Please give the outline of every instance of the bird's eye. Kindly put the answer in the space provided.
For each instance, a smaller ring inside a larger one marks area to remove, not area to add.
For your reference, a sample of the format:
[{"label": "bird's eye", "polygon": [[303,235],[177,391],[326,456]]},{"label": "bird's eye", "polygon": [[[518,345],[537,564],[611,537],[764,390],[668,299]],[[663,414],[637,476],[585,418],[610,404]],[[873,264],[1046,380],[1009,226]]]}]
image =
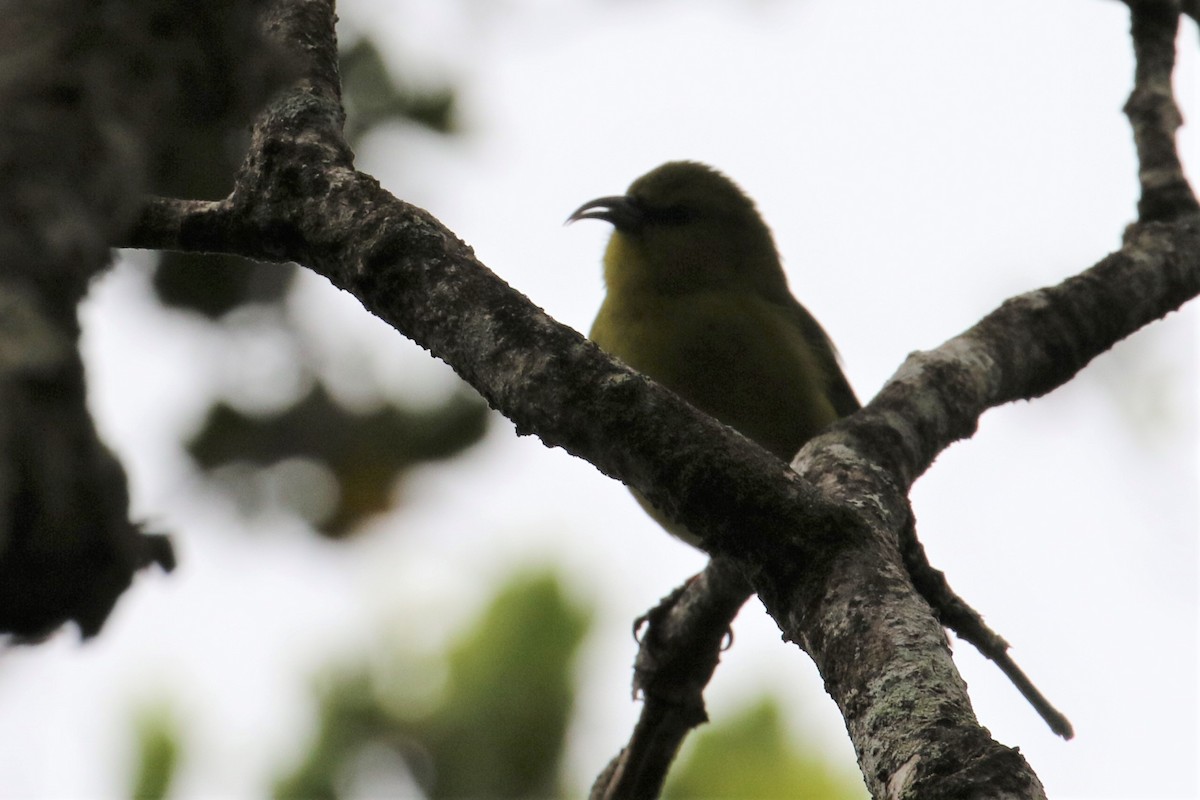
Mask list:
[{"label": "bird's eye", "polygon": [[699,216],[699,212],[693,207],[682,205],[673,205],[661,207],[645,209],[646,217],[654,223],[665,225],[680,225],[693,221]]}]

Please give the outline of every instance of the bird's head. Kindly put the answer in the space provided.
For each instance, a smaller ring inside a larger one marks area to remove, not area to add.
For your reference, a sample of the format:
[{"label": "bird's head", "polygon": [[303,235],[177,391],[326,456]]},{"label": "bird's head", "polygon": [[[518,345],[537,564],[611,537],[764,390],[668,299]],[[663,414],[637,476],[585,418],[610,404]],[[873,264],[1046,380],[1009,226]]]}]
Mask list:
[{"label": "bird's head", "polygon": [[583,204],[567,220],[598,219],[610,222],[615,228],[605,259],[605,277],[610,291],[628,289],[674,294],[707,289],[743,289],[771,294],[787,289],[772,237],[750,198],[726,176],[711,167],[692,161],[668,162],[635,180],[624,195],[604,197]]}]

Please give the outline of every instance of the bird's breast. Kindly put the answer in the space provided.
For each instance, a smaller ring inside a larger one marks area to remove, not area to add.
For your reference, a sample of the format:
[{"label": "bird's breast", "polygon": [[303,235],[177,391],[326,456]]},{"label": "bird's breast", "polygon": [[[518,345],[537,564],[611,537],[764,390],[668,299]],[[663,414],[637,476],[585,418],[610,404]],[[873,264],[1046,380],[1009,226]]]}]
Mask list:
[{"label": "bird's breast", "polygon": [[674,296],[615,297],[610,292],[593,326],[591,337],[599,346],[675,392],[700,409],[736,429],[786,460],[791,458],[803,443],[837,417],[825,393],[828,380],[801,331],[783,307],[753,294],[714,290]]}]

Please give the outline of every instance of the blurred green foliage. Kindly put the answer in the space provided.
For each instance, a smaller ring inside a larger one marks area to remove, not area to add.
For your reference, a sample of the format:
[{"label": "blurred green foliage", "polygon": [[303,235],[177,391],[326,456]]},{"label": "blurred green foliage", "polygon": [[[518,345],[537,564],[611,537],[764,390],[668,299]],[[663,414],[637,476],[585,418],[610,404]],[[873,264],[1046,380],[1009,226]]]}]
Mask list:
[{"label": "blurred green foliage", "polygon": [[187,253],[167,252],[162,254],[152,282],[157,296],[164,305],[190,310],[210,319],[218,319],[239,306],[249,303],[275,303],[281,301],[295,276],[297,269],[296,265],[253,262],[239,257],[219,254],[200,255]]},{"label": "blurred green foliage", "polygon": [[862,800],[869,796],[859,774],[839,771],[818,753],[794,742],[785,727],[780,707],[775,699],[763,697],[735,717],[701,729],[669,776],[662,796],[668,800],[687,800],[697,798],[743,798],[747,800],[774,800],[778,798],[819,798],[823,800]]},{"label": "blurred green foliage", "polygon": [[[272,415],[247,415],[224,403],[213,406],[203,427],[187,446],[200,468],[210,470],[239,461],[262,468],[288,459],[307,459],[325,467],[336,483],[332,507],[309,520],[323,534],[337,539],[351,533],[359,522],[390,507],[395,484],[410,468],[432,460],[450,458],[482,438],[488,418],[487,407],[477,395],[460,392],[442,405],[420,411],[389,405],[364,413],[342,407],[318,383],[301,401]],[[302,490],[277,494],[272,501],[307,517],[311,493]],[[264,505],[264,498],[248,497],[248,508]],[[245,485],[233,489],[248,491]]]},{"label": "blurred green foliage", "polygon": [[[335,800],[354,797],[455,798],[547,798],[571,796],[562,761],[575,698],[573,662],[590,628],[592,611],[569,600],[556,576],[542,572],[515,575],[442,658],[421,660],[402,648],[371,656],[360,665],[331,672],[318,688],[319,722],[313,744],[294,771],[276,781],[273,795],[281,800]],[[778,702],[765,696],[734,717],[700,728],[671,773],[663,796],[669,800],[708,798],[819,798],[823,800],[861,800],[868,796],[858,774],[839,769],[788,733]],[[135,779],[134,798],[165,798],[179,757],[178,729],[170,714],[158,710],[141,716],[138,726],[140,760]]]},{"label": "blurred green foliage", "polygon": [[347,114],[345,133],[352,145],[374,126],[386,121],[403,121],[417,124],[439,133],[447,134],[455,132],[455,94],[451,88],[417,89],[401,84],[389,72],[382,55],[372,40],[362,38],[341,52],[340,67],[343,89],[343,101]]},{"label": "blurred green foliage", "polygon": [[166,797],[176,768],[180,750],[178,728],[171,714],[164,708],[156,708],[142,713],[136,723],[137,739],[137,765],[133,784],[132,797],[138,800],[159,800]]},{"label": "blurred green foliage", "polygon": [[[403,796],[405,778],[419,785],[426,798],[542,798],[563,796],[559,770],[574,696],[571,665],[589,626],[591,614],[568,601],[558,580],[548,573],[515,577],[446,656],[444,689],[424,713],[405,712],[404,692],[412,682],[427,682],[405,671],[422,668],[411,664],[390,674],[355,672],[332,681],[322,694],[319,738],[301,766],[275,787],[278,798],[342,798],[353,783],[368,784],[381,796]],[[362,753],[391,752],[400,768],[391,775],[354,776],[354,766],[371,763]]]}]

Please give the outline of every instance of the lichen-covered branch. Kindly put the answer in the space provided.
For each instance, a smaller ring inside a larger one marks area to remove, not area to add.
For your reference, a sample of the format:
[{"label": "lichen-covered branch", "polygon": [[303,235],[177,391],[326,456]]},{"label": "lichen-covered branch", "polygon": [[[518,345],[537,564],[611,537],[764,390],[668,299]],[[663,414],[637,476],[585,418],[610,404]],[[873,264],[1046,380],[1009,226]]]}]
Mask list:
[{"label": "lichen-covered branch", "polygon": [[1179,6],[1167,0],[1129,0],[1136,62],[1135,84],[1127,106],[1137,145],[1142,193],[1139,222],[1127,229],[1124,246],[1089,269],[1056,285],[1011,298],[973,327],[934,350],[910,356],[865,410],[837,424],[822,440],[825,448],[846,447],[867,463],[881,465],[905,492],[940,452],[956,440],[971,436],[983,411],[1014,400],[1034,399],[1066,383],[1093,359],[1125,337],[1178,308],[1200,291],[1200,208],[1183,174],[1174,137],[1180,122],[1170,85]]},{"label": "lichen-covered branch", "polygon": [[1034,399],[1066,383],[1086,365],[1117,342],[1182,305],[1200,291],[1200,220],[1191,217],[1172,224],[1154,223],[1134,227],[1123,247],[1091,268],[1052,287],[1043,288],[1009,299],[971,328],[931,351],[912,354],[862,412],[836,424],[818,439],[814,449],[835,449],[863,464],[881,465],[905,492],[949,443],[971,436],[983,411],[1014,400]]}]

